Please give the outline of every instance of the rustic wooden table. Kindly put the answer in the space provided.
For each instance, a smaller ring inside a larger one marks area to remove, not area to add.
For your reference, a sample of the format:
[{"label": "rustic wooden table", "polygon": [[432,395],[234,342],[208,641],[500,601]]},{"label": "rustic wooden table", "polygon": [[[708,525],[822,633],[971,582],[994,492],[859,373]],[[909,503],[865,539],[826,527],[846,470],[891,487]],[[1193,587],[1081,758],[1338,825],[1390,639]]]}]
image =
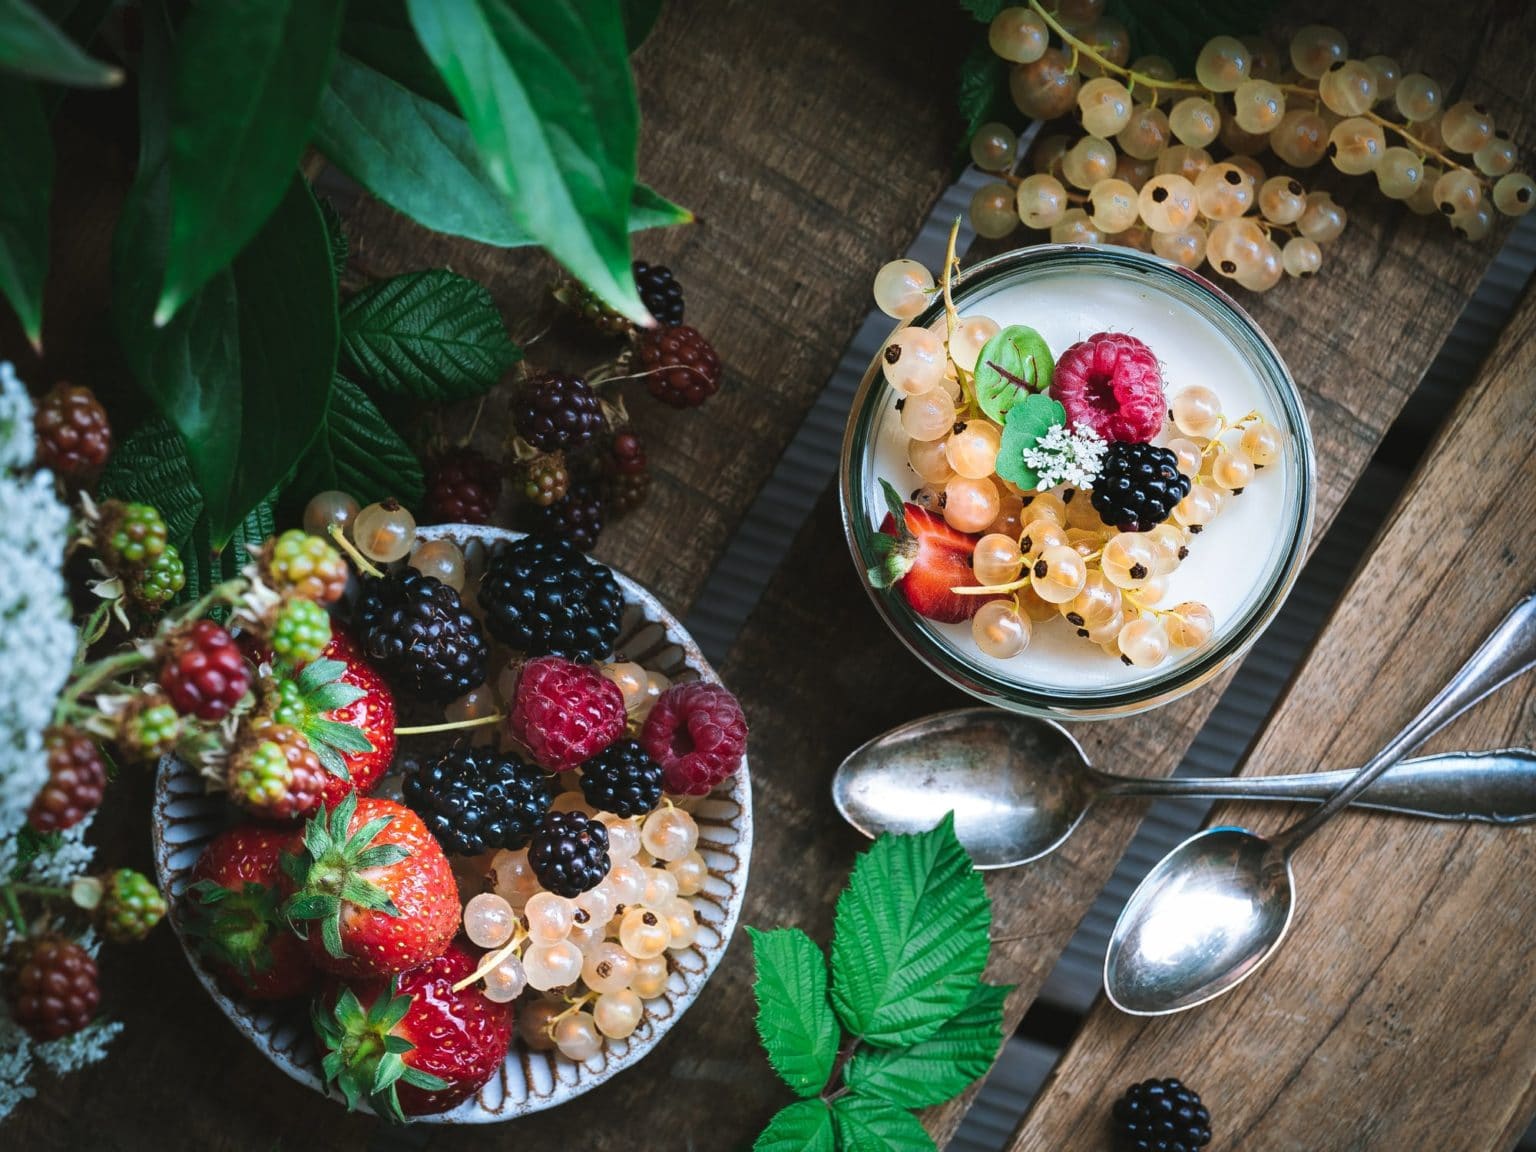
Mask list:
[{"label": "rustic wooden table", "polygon": [[[713,337],[727,365],[728,387],[703,410],[680,415],[636,406],[659,479],[648,506],[605,536],[600,551],[685,613],[869,306],[868,276],[909,241],[947,180],[957,132],[947,92],[970,30],[960,17],[914,2],[781,0],[776,5],[675,0],[637,60],[645,115],[642,175],[698,212],[695,228],[641,238],[640,255],[672,264],[688,288],[691,320]],[[1145,1024],[1098,1006],[1013,1142],[1018,1149],[1105,1148],[1109,1100],[1136,1077],[1177,1074],[1198,1086],[1218,1116],[1218,1147],[1265,1149],[1482,1149],[1511,1145],[1533,1114],[1536,894],[1523,878],[1536,856],[1533,835],[1347,815],[1298,862],[1303,909],[1283,955],[1233,996],[1184,1016]],[[170,933],[107,957],[108,1002],[128,1026],[110,1062],[42,1089],[0,1132],[5,1148],[247,1148],[484,1147],[737,1151],[789,1097],[769,1073],[753,1036],[750,950],[739,939],[694,1009],[646,1061],[573,1106],[486,1131],[419,1127],[394,1135],[287,1081],[238,1036],[196,986]],[[1247,763],[1251,773],[1354,764],[1401,724],[1528,585],[1536,568],[1536,466],[1531,447],[1536,395],[1536,304],[1528,301],[1455,411]],[[722,670],[752,718],[757,838],[744,922],[830,935],[832,903],[862,842],[832,812],[826,784],[843,753],[892,724],[963,701],[909,657],[866,605],[829,490],[795,538]],[[1320,277],[1243,301],[1280,347],[1305,392],[1319,454],[1317,536],[1323,533],[1478,282],[1497,243],[1467,244],[1355,182],[1338,182],[1351,222]],[[1536,8],[1512,0],[1404,5],[1368,0],[1343,13],[1316,1],[1286,5],[1278,31],[1328,16],[1360,43],[1455,82],[1451,91],[1485,101],[1529,154]],[[1058,854],[1030,868],[988,877],[997,915],[992,980],[1016,984],[1008,1022],[1020,1019],[1136,829],[1138,806],[1107,806]],[[431,238],[366,201],[347,216],[358,267],[368,275],[446,264],[490,283],[513,321],[529,316],[551,268],[541,257]],[[1155,713],[1077,730],[1096,764],[1149,775],[1169,773],[1221,694],[1225,679]],[[1447,748],[1532,742],[1536,696],[1526,686],[1479,707],[1437,742]],[[105,832],[146,865],[141,806],[119,802]],[[956,1129],[969,1097],[925,1117],[941,1144]],[[1285,812],[1221,809],[1221,817],[1272,830]],[[71,197],[86,222],[98,208],[88,187]],[[89,323],[89,295],[60,304]]]}]

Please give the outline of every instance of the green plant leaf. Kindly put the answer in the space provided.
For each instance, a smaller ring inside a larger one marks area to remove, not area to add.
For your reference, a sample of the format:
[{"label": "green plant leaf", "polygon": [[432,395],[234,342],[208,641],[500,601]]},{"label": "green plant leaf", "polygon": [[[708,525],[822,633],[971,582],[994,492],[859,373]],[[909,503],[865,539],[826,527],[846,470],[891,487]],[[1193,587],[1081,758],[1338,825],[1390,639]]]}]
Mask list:
[{"label": "green plant leaf", "polygon": [[1041,393],[1031,393],[1010,407],[1004,425],[996,465],[997,475],[1027,491],[1039,487],[1039,475],[1024,461],[1023,453],[1031,448],[1053,426],[1066,423],[1066,410],[1059,402]]},{"label": "green plant leaf", "polygon": [[1013,4],[1016,0],[960,0],[961,6],[977,20],[989,24],[1001,10]]},{"label": "green plant leaf", "polygon": [[489,291],[474,281],[445,270],[429,270],[397,276],[366,289],[348,302],[341,314],[342,348],[359,371],[386,393],[409,395],[424,400],[455,400],[479,395],[489,390],[522,356],[511,340]]},{"label": "green plant leaf", "polygon": [[1001,330],[984,345],[977,359],[974,381],[978,402],[985,414],[994,421],[1003,422],[1010,407],[1030,391],[1043,392],[1049,388],[1053,377],[1054,361],[1047,343],[1037,331],[1025,325],[1010,325]]},{"label": "green plant leaf", "polygon": [[857,1093],[885,1100],[901,1108],[914,1109],[938,1104],[956,1096],[988,1070],[1003,1041],[1003,1006],[1011,988],[977,984],[965,1006],[928,1039],[903,1049],[860,1049],[846,1067],[845,1082]]},{"label": "green plant leaf", "polygon": [[882,1100],[851,1094],[834,1101],[833,1110],[840,1152],[934,1152],[936,1146],[919,1121],[910,1113]]},{"label": "green plant leaf", "polygon": [[341,33],[342,52],[416,94],[452,112],[456,107],[452,94],[423,50],[412,25],[403,0],[370,0],[365,4],[348,5]]},{"label": "green plant leaf", "polygon": [[[466,121],[382,73],[343,54],[338,57],[316,116],[316,144],[330,160],[384,202],[432,230],[501,247],[517,247],[535,243],[535,238],[514,214],[511,204],[484,169]],[[630,201],[628,228],[632,231],[692,222],[692,214],[638,183]]]},{"label": "green plant leaf", "polygon": [[659,17],[663,6],[662,0],[621,0],[621,11],[627,47],[630,52],[634,52],[647,39]]},{"label": "green plant leaf", "polygon": [[185,571],[185,585],[177,601],[184,602],[196,598],[218,583],[235,578],[251,557],[251,552],[275,532],[276,525],[273,500],[269,498],[258,502],[236,528],[225,545],[219,549],[214,549],[208,518],[199,518],[184,546],[179,544]]},{"label": "green plant leaf", "polygon": [[[97,60],[86,54],[53,23],[26,0],[0,0],[0,72],[10,72],[57,84],[79,87],[104,87],[120,84],[123,75],[121,69]],[[0,135],[0,139],[10,140],[8,136]]]},{"label": "green plant leaf", "polygon": [[981,125],[994,120],[1006,122],[1016,117],[1007,94],[1008,65],[993,52],[984,33],[972,47],[960,67],[958,79],[957,105],[964,125],[960,146],[960,166],[970,162],[969,142]]},{"label": "green plant leaf", "polygon": [[1171,60],[1179,76],[1193,75],[1196,57],[1207,40],[1218,34],[1239,35],[1262,32],[1279,5],[1276,0],[1110,0],[1106,13],[1125,24],[1136,57],[1152,53]]},{"label": "green plant leaf", "polygon": [[857,861],[848,886],[837,902],[832,950],[832,1001],[847,1031],[881,1048],[911,1045],[931,1036],[969,1000],[987,958],[991,911],[984,884],[955,836],[953,813],[948,813],[934,830],[916,835],[884,835]]},{"label": "green plant leaf", "polygon": [[835,1152],[834,1126],[831,1112],[826,1103],[819,1100],[803,1100],[785,1107],[776,1114],[752,1146],[754,1152]]},{"label": "green plant leaf", "polygon": [[816,1096],[826,1085],[838,1052],[838,1029],[828,1000],[826,961],[819,948],[801,929],[783,928],[765,932],[749,928],[756,968],[754,991],[758,1009],[756,1019],[757,1030],[772,1066],[797,1095],[807,1098]]},{"label": "green plant leaf", "polygon": [[[49,249],[49,205],[53,184],[54,152],[40,93],[33,83],[14,77],[0,75],[0,196],[0,290],[16,312],[26,337],[35,347],[40,346],[44,287],[47,273]],[[4,0],[0,0],[0,14],[5,13]]]},{"label": "green plant leaf", "polygon": [[290,191],[293,170],[309,137],[314,113],[336,50],[343,0],[204,0],[192,7],[181,28],[175,56],[170,135],[171,219],[164,275],[154,320],[163,325],[250,242]]},{"label": "green plant leaf", "polygon": [[181,435],[163,418],[155,417],[143,424],[114,449],[97,489],[101,497],[150,504],[158,509],[166,524],[169,540],[179,548],[189,538],[202,515],[204,502],[193,476]]},{"label": "green plant leaf", "polygon": [[425,492],[421,465],[403,439],[398,435],[364,392],[355,384],[338,374],[333,382],[328,411],[322,427],[301,467],[297,485],[302,492],[338,489],[347,492],[364,505],[393,496],[408,506],[419,506]]},{"label": "green plant leaf", "polygon": [[469,125],[489,176],[510,197],[513,214],[535,239],[610,306],[637,323],[649,322],[631,274],[628,220],[636,166],[638,108],[618,0],[467,0],[448,6],[429,0],[407,0],[409,13],[423,45],[452,92]]}]

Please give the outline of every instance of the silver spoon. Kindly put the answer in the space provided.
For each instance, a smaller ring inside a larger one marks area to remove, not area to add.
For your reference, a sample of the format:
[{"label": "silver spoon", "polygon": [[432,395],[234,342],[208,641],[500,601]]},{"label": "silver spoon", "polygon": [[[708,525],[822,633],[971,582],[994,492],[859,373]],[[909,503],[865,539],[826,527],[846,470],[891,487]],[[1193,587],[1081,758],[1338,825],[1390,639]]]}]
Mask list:
[{"label": "silver spoon", "polygon": [[1132,895],[1115,926],[1106,955],[1103,984],[1110,1001],[1134,1015],[1162,1015],[1191,1008],[1224,993],[1248,977],[1276,952],[1291,924],[1296,904],[1290,857],[1310,837],[1412,749],[1453,718],[1536,663],[1536,594],[1528,594],[1503,620],[1435,698],[1412,721],[1323,805],[1268,840],[1244,828],[1215,827],[1191,836],[1156,865]]},{"label": "silver spoon", "polygon": [[[832,796],[837,809],[852,826],[871,838],[886,832],[909,833],[930,829],[942,813],[954,810],[957,835],[979,869],[995,869],[1029,863],[1054,851],[1075,831],[1094,802],[1103,797],[1190,797],[1322,802],[1353,777],[1353,770],[1267,777],[1146,779],[1116,775],[1093,768],[1077,741],[1060,724],[979,706],[935,714],[892,729],[849,754],[833,775]],[[1401,763],[1376,782],[1356,805],[1428,818],[1515,824],[1536,819],[1536,753],[1519,748],[1484,752],[1458,752]]]}]

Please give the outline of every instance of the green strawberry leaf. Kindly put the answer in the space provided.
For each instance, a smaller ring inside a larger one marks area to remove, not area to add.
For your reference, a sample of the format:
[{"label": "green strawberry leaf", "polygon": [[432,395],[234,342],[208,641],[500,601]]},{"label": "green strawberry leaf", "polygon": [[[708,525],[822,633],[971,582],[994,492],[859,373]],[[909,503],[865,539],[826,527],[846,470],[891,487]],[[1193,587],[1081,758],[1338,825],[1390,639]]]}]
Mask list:
[{"label": "green strawberry leaf", "polygon": [[847,1086],[862,1095],[880,1098],[902,1108],[915,1109],[935,1105],[956,1096],[988,1070],[1003,1041],[1003,1005],[1011,988],[982,984],[975,986],[967,1003],[932,1036],[910,1047],[899,1049],[861,1049],[845,1068]]},{"label": "green strawberry leaf", "polygon": [[753,1152],[836,1152],[832,1113],[825,1102],[818,1100],[803,1100],[785,1107],[776,1114],[752,1146]]},{"label": "green strawberry leaf", "polygon": [[756,1019],[757,1030],[772,1066],[798,1096],[809,1098],[818,1094],[827,1082],[837,1055],[838,1029],[827,998],[827,968],[820,948],[802,931],[791,927],[765,932],[748,927],[756,968],[754,991],[758,1009]]},{"label": "green strawberry leaf", "polygon": [[395,277],[365,289],[346,304],[341,313],[342,349],[358,370],[384,392],[429,401],[446,401],[478,396],[489,390],[523,355],[510,338],[490,293],[480,284],[446,270],[428,270]]},{"label": "green strawberry leaf", "polygon": [[[0,5],[0,73],[13,73],[51,83],[80,87],[105,87],[119,84],[123,78],[122,70],[88,56],[53,23],[26,0],[5,0]],[[7,134],[0,137],[11,147],[14,140]],[[2,105],[8,96],[0,99]]]},{"label": "green strawberry leaf", "polygon": [[304,727],[304,734],[312,744],[316,741],[343,752],[366,753],[373,751],[375,747],[365,734],[355,726],[340,722],[317,718],[308,721]]},{"label": "green strawberry leaf", "polygon": [[1054,362],[1047,343],[1034,329],[1021,325],[1009,325],[989,340],[978,356],[974,379],[978,402],[986,416],[1001,423],[1013,405],[1031,392],[1044,392],[1050,387],[1054,369]]},{"label": "green strawberry leaf", "polygon": [[423,498],[425,487],[421,465],[405,441],[395,432],[369,397],[355,384],[338,374],[333,381],[325,420],[299,469],[298,489],[308,491],[335,489],[346,491],[364,505],[393,496],[408,506],[418,506]]},{"label": "green strawberry leaf", "polygon": [[[49,206],[53,183],[54,152],[39,87],[26,80],[0,74],[0,170],[0,291],[15,310],[25,336],[36,347],[40,347],[44,288],[48,267],[50,223]],[[6,5],[0,3],[0,38],[4,33]]]},{"label": "green strawberry leaf", "polygon": [[302,694],[309,696],[324,686],[338,681],[348,671],[345,661],[323,658],[307,664],[299,673],[296,682]]},{"label": "green strawberry leaf", "polygon": [[997,475],[1026,491],[1036,489],[1039,484],[1038,474],[1024,461],[1023,453],[1034,446],[1051,427],[1066,423],[1066,410],[1059,402],[1043,394],[1036,393],[1026,396],[1010,408],[1003,428],[996,466]]},{"label": "green strawberry leaf", "polygon": [[328,684],[305,697],[305,704],[315,712],[324,713],[342,709],[367,695],[365,690],[354,685],[346,684]]},{"label": "green strawberry leaf", "polygon": [[885,503],[897,529],[896,534],[877,532],[871,542],[874,562],[867,567],[866,573],[872,587],[882,589],[894,586],[908,573],[915,562],[917,542],[907,525],[904,504],[899,494],[890,483],[882,478],[880,482]]},{"label": "green strawberry leaf", "polygon": [[840,1152],[934,1152],[936,1146],[919,1121],[912,1114],[884,1101],[851,1094],[839,1098],[832,1104]]},{"label": "green strawberry leaf", "polygon": [[832,950],[832,1001],[847,1031],[877,1047],[910,1046],[933,1035],[969,1001],[987,958],[991,910],[983,881],[954,834],[954,813],[948,813],[933,831],[915,835],[883,835],[856,863],[849,885],[837,902]]}]

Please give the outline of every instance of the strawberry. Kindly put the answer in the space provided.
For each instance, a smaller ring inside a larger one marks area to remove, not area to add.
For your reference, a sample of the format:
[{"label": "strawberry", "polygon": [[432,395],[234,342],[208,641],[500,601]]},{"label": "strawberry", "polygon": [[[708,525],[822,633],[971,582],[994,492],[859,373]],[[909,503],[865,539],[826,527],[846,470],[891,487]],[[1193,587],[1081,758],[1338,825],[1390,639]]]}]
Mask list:
[{"label": "strawberry", "polygon": [[250,823],[232,828],[215,837],[205,849],[194,868],[194,882],[184,895],[183,928],[204,960],[224,982],[252,1000],[280,1000],[309,993],[316,974],[306,945],[290,931],[280,911],[281,853],[298,845],[294,830]]},{"label": "strawberry", "polygon": [[282,663],[275,664],[271,683],[273,719],[296,729],[304,736],[326,769],[321,801],[333,809],[349,792],[367,793],[384,773],[394,756],[396,708],[393,693],[350,636],[333,623],[331,640],[321,658],[295,672]]},{"label": "strawberry", "polygon": [[352,1109],[366,1096],[375,1113],[402,1123],[407,1117],[447,1111],[474,1093],[503,1064],[510,1046],[511,1006],[488,1001],[476,981],[455,992],[454,985],[473,974],[478,958],[456,943],[439,957],[390,980],[359,981],[333,991],[316,1003],[313,1018],[327,1082],[337,1086]]},{"label": "strawberry", "polygon": [[868,570],[868,579],[875,588],[897,587],[910,607],[922,617],[946,623],[957,623],[970,619],[985,601],[995,597],[954,594],[954,587],[979,586],[971,565],[977,538],[954,529],[940,517],[913,503],[903,503],[891,484],[881,481],[889,511],[873,544],[877,560]]},{"label": "strawberry", "polygon": [[[458,929],[461,909],[456,883],[446,856],[415,812],[393,801],[347,794],[331,811],[324,804],[304,828],[301,851],[283,856],[283,866],[291,894],[282,911],[297,932],[308,939],[313,960],[321,969],[349,976],[386,975],[406,971],[442,954]],[[320,933],[309,931],[312,921],[319,921]]]}]

